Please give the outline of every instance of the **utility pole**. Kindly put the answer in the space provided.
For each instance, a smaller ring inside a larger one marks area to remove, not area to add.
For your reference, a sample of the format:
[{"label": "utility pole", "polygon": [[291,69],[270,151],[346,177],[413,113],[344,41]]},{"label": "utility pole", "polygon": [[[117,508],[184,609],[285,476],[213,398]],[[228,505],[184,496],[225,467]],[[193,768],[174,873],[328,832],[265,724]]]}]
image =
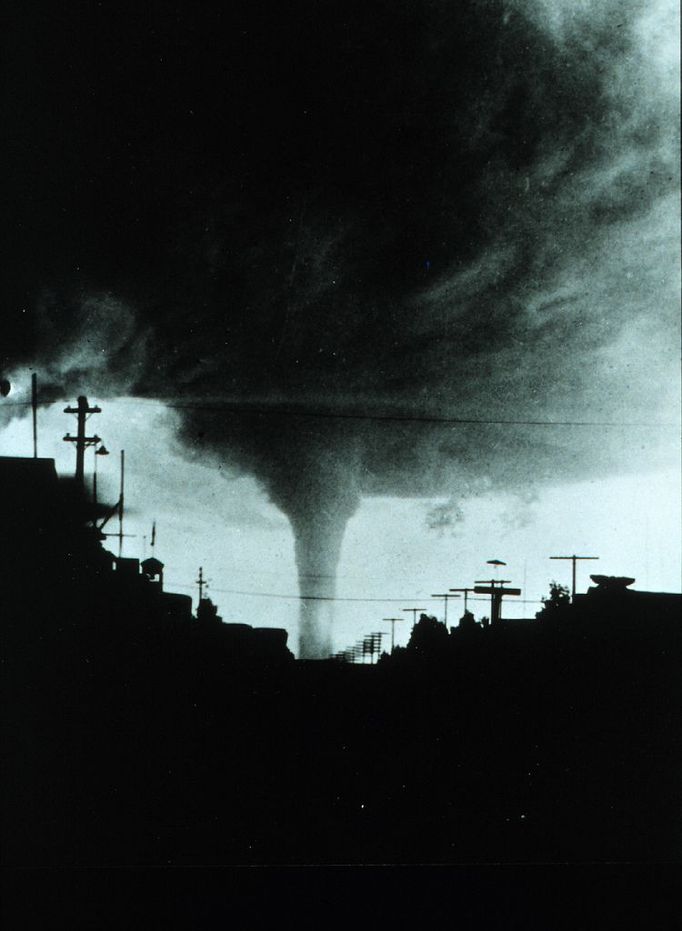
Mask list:
[{"label": "utility pole", "polygon": [[373,632],[365,637],[363,641],[363,652],[369,652],[370,656],[370,664],[374,664],[374,657],[380,653],[381,649],[381,641],[383,636],[383,632]]},{"label": "utility pole", "polygon": [[467,613],[468,603],[468,594],[474,592],[474,588],[453,588],[448,591],[453,592],[460,592],[464,593],[464,612]]},{"label": "utility pole", "polygon": [[373,649],[372,656],[372,662],[374,662],[374,655],[379,656],[381,652],[381,647],[382,641],[384,634],[383,632],[375,632],[371,635],[372,639],[372,645]]},{"label": "utility pole", "polygon": [[362,652],[363,656],[363,663],[364,665],[366,655],[369,654],[370,658],[370,665],[372,662],[372,658],[373,646],[372,642],[371,635],[366,635],[361,643]]},{"label": "utility pole", "polygon": [[31,377],[32,393],[32,417],[33,439],[33,457],[34,459],[38,457],[37,446],[37,411],[38,403],[37,380],[37,374],[33,372]]},{"label": "utility pole", "polygon": [[201,566],[199,569],[199,574],[198,579],[195,581],[199,588],[199,605],[203,599],[203,590],[206,584],[203,574],[203,569]]},{"label": "utility pole", "polygon": [[402,608],[402,610],[406,612],[413,612],[413,629],[416,625],[416,615],[418,611],[425,611],[425,608],[418,607]]},{"label": "utility pole", "polygon": [[570,556],[551,556],[550,559],[557,560],[570,560],[572,563],[572,600],[574,600],[576,593],[576,565],[577,561],[588,560],[598,560],[599,557],[576,555],[575,554]]},{"label": "utility pole", "polygon": [[370,652],[370,648],[369,637],[365,637],[364,639],[356,642],[355,648],[358,653],[361,657],[361,664],[364,664],[366,655]]},{"label": "utility pole", "polygon": [[119,558],[122,558],[122,551],[124,532],[123,533],[124,511],[124,492],[125,470],[125,450],[120,450],[120,492],[118,504],[118,512],[119,530],[118,534],[119,542]]},{"label": "utility pole", "polygon": [[69,433],[62,439],[76,444],[76,465],[75,478],[82,489],[84,483],[84,456],[86,448],[97,444],[102,441],[96,434],[91,437],[85,436],[85,424],[89,415],[102,412],[99,406],[89,407],[87,397],[79,395],[76,408],[68,407],[64,409],[65,413],[77,415],[77,435],[73,438]]},{"label": "utility pole", "polygon": [[393,653],[395,645],[395,623],[405,620],[402,618],[384,618],[381,620],[391,623],[391,653]]},{"label": "utility pole", "polygon": [[444,623],[447,629],[448,614],[447,613],[448,600],[451,598],[461,597],[458,595],[447,593],[441,593],[439,594],[432,594],[431,597],[434,598],[442,598],[444,601]]}]

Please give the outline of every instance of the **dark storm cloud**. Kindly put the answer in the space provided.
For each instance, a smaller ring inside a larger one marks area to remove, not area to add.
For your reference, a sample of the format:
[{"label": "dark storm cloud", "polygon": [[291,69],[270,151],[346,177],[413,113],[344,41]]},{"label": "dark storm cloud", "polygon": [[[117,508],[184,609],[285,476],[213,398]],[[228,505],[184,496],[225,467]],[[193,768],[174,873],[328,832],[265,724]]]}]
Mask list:
[{"label": "dark storm cloud", "polygon": [[[266,8],[258,4],[77,4],[53,14],[25,14],[13,51],[18,94],[9,103],[14,274],[6,304],[11,321],[6,364],[41,359],[70,384],[88,371],[87,357],[69,361],[62,350],[102,331],[82,308],[97,301],[122,319],[103,365],[91,365],[97,385],[182,401],[243,402],[274,408],[445,414],[486,419],[619,418],[619,380],[600,370],[600,352],[644,312],[641,293],[622,282],[644,220],[674,184],[674,108],[652,76],[640,19],[645,4],[604,4],[599,10],[559,15],[560,4],[508,2],[317,2],[302,0]],[[262,416],[203,410],[187,414],[185,437],[257,476],[293,523],[301,576],[332,575],[346,522],[363,494],[434,494],[469,485],[510,485],[611,468],[608,445],[529,430]],[[641,261],[669,272],[670,254],[646,240]],[[645,405],[650,396],[644,388],[632,397]]]}]

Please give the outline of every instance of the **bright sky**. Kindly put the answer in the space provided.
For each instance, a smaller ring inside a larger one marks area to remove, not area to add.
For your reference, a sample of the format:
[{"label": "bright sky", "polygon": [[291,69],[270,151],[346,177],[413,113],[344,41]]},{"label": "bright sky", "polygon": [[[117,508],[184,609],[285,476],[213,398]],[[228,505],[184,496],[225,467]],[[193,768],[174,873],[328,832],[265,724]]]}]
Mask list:
[{"label": "bright sky", "polygon": [[[462,502],[462,520],[444,532],[427,528],[427,513],[446,499],[367,498],[348,525],[338,575],[338,598],[367,600],[335,603],[335,650],[350,646],[369,632],[391,629],[381,618],[409,615],[401,610],[414,605],[442,617],[444,603],[429,596],[493,576],[487,559],[498,558],[508,563],[501,576],[522,589],[521,599],[506,599],[502,614],[508,617],[532,617],[552,578],[570,585],[570,563],[550,562],[548,556],[574,553],[599,556],[599,562],[578,564],[578,591],[586,590],[590,572],[634,576],[640,590],[680,591],[681,539],[680,468],[658,466],[650,474],[622,475],[537,490],[528,502],[508,494],[491,494]],[[126,449],[126,532],[137,535],[125,540],[124,556],[147,556],[153,518],[157,524],[156,555],[166,563],[166,588],[197,596],[195,581],[200,564],[210,582],[209,592],[225,620],[288,628],[292,649],[297,643],[298,587],[290,525],[251,477],[231,477],[213,463],[203,466],[186,461],[174,438],[175,414],[158,402],[129,399],[108,400],[89,397],[104,410],[89,421],[89,429],[102,437],[112,456],[98,460],[100,497],[113,502],[117,498],[119,450]],[[61,439],[66,432],[75,433],[75,417],[63,414],[64,401],[39,411],[39,455],[55,458],[59,472],[72,473],[75,460],[74,448]],[[0,430],[0,455],[31,455],[33,445],[29,412]],[[396,643],[406,643],[410,624],[396,624]],[[477,617],[489,613],[487,600],[471,604]],[[461,613],[461,601],[449,603],[450,620]],[[86,453],[86,473],[92,476],[93,452]]]}]

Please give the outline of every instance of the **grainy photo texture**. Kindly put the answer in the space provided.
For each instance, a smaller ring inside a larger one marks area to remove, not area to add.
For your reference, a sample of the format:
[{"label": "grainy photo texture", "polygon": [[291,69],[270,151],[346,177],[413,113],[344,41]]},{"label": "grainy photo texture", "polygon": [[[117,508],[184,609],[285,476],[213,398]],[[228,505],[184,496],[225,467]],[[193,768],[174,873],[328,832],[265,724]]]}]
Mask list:
[{"label": "grainy photo texture", "polygon": [[4,33],[3,148],[5,242],[0,353],[0,473],[5,776],[1,796],[6,865],[40,867],[277,864],[658,862],[680,856],[678,717],[680,692],[679,15],[673,0],[358,0],[243,2],[73,0],[65,4],[16,3]]}]

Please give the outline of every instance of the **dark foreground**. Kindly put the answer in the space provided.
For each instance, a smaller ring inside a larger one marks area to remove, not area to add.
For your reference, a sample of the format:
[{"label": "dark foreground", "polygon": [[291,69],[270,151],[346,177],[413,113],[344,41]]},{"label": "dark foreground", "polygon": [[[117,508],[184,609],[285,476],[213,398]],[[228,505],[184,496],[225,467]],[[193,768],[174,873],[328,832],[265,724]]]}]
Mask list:
[{"label": "dark foreground", "polygon": [[678,859],[680,847],[679,794],[679,639],[672,619],[620,628],[609,622],[586,629],[537,624],[489,632],[434,656],[404,654],[374,667],[286,661],[245,663],[185,631],[164,634],[140,617],[91,616],[87,621],[17,612],[6,635],[2,741],[7,751],[3,793],[4,859],[10,865],[297,863],[654,861]]}]

